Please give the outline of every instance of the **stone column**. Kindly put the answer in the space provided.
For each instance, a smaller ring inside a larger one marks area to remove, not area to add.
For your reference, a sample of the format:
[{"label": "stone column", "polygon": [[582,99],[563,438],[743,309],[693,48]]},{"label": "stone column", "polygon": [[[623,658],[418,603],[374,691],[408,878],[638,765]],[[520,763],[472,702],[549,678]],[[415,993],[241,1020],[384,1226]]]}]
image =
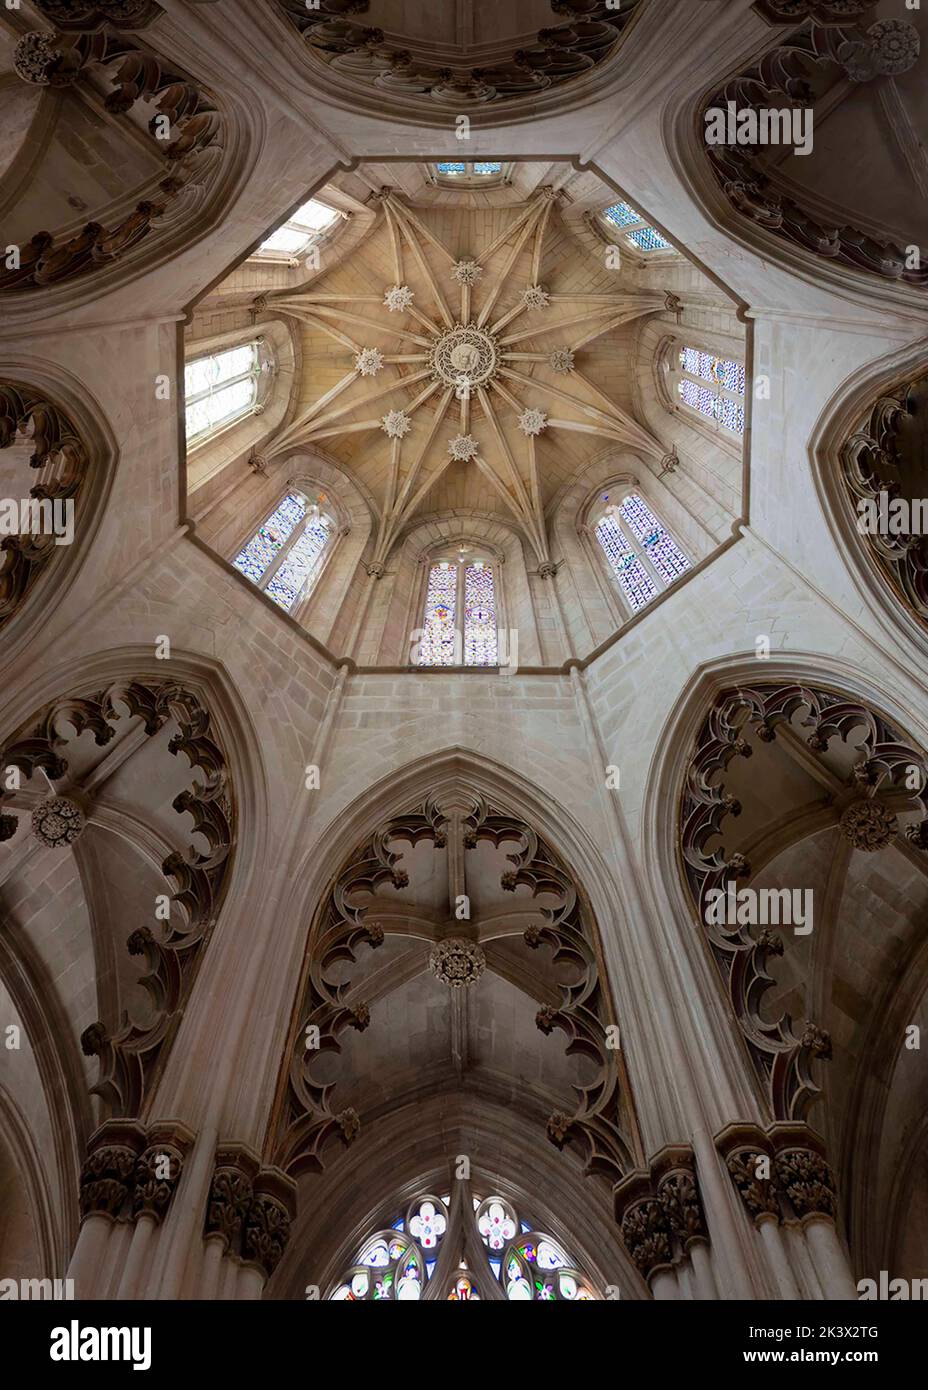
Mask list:
[{"label": "stone column", "polygon": [[142,1286],[152,1263],[153,1247],[171,1204],[193,1134],[177,1121],[153,1125],[147,1130],[137,1121],[116,1119],[105,1122],[91,1137],[80,1180],[81,1228],[67,1274],[74,1282],[76,1298],[134,1298],[153,1294]]}]

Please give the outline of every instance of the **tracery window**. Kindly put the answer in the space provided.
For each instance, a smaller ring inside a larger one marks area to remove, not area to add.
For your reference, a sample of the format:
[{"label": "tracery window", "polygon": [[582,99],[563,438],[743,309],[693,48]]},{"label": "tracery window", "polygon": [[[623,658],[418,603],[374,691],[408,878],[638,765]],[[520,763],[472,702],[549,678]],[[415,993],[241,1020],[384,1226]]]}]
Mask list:
[{"label": "tracery window", "polygon": [[737,435],[743,435],[745,419],[746,372],[744,363],[733,358],[717,355],[702,348],[690,345],[682,345],[674,348],[670,365],[676,397],[688,407]]},{"label": "tracery window", "polygon": [[344,215],[316,199],[310,199],[297,210],[287,221],[260,244],[255,255],[290,258],[303,254],[328,229]]},{"label": "tracery window", "polygon": [[467,560],[462,553],[457,562],[446,559],[434,560],[429,570],[425,599],[422,634],[418,649],[418,664],[426,666],[494,666],[498,659],[498,607],[494,568],[489,561],[479,558]]},{"label": "tracery window", "polygon": [[605,493],[601,499],[602,509],[594,527],[595,536],[628,605],[632,612],[637,612],[689,569],[692,564],[638,493],[630,492],[618,502]]},{"label": "tracery window", "polygon": [[262,341],[258,339],[221,351],[195,358],[185,365],[185,414],[187,443],[200,442],[209,434],[252,411],[257,403],[262,375],[272,369],[271,360],[264,354]]},{"label": "tracery window", "polygon": [[657,251],[674,251],[673,246],[631,206],[624,202],[617,202],[603,210],[602,216],[611,226],[618,229],[626,243],[639,252],[650,253]]},{"label": "tracery window", "polygon": [[502,166],[501,162],[477,161],[452,161],[439,163],[435,166],[438,174],[443,177],[478,177],[482,178],[501,174]]},{"label": "tracery window", "polygon": [[[416,1197],[405,1212],[386,1229],[371,1234],[358,1247],[355,1259],[327,1296],[333,1301],[419,1301],[423,1300],[478,1301],[501,1298],[507,1301],[592,1301],[600,1297],[592,1282],[558,1241],[520,1220],[512,1203],[500,1195],[468,1196],[456,1202],[448,1195],[424,1194]],[[469,1263],[464,1249],[476,1250],[475,1230],[485,1257],[476,1267]]]},{"label": "tracery window", "polygon": [[295,491],[286,495],[232,562],[234,566],[285,610],[292,611],[310,592],[319,574],[335,533],[334,520],[322,510],[318,502],[312,503],[301,492]]}]

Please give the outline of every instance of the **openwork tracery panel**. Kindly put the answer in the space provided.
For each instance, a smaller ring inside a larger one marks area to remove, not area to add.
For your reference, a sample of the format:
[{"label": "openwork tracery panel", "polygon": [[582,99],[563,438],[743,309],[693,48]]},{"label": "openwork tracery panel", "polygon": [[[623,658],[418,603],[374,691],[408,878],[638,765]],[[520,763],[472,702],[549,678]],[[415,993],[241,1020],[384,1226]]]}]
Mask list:
[{"label": "openwork tracery panel", "polygon": [[448,1301],[591,1301],[602,1296],[558,1241],[521,1219],[510,1199],[493,1193],[481,1200],[466,1184],[452,1195],[418,1194],[389,1227],[367,1236],[328,1297],[334,1301],[417,1301],[442,1299]]},{"label": "openwork tracery panel", "polygon": [[32,488],[21,487],[18,495],[2,500],[4,511],[11,506],[19,508],[15,526],[12,517],[4,514],[0,549],[0,627],[13,615],[36,578],[61,554],[67,537],[73,543],[78,504],[91,468],[85,445],[65,414],[37,390],[9,382],[0,382],[0,451],[26,441],[33,446],[28,466],[36,473]]},{"label": "openwork tracery panel", "polygon": [[91,220],[77,234],[62,240],[42,228],[19,249],[13,265],[8,257],[0,271],[0,291],[29,290],[62,282],[106,266],[161,229],[167,232],[177,219],[179,209],[199,201],[214,182],[221,157],[223,121],[213,97],[178,69],[168,67],[130,31],[145,26],[160,8],[154,4],[45,5],[45,13],[63,32],[30,31],[17,40],[13,63],[18,76],[27,83],[58,88],[84,83],[90,100],[100,79],[112,86],[102,102],[106,112],[133,122],[138,118],[137,103],[154,104],[156,111],[149,124],[153,149],[166,165],[164,177],[151,183],[134,209],[110,226]]},{"label": "openwork tracery panel", "polygon": [[[543,1002],[560,993],[560,1004],[542,1002],[535,1020],[542,1033],[564,1032],[567,1054],[588,1060],[586,1084],[574,1084],[576,1107],[555,1110],[546,1121],[547,1138],[559,1148],[576,1142],[588,1171],[616,1183],[634,1164],[634,1118],[608,994],[602,980],[589,909],[557,858],[528,825],[491,807],[482,797],[466,795],[463,805],[449,806],[431,799],[380,827],[339,874],[316,916],[268,1145],[269,1160],[291,1174],[321,1170],[330,1159],[322,1152],[333,1135],[349,1145],[362,1128],[356,1108],[339,1104],[337,1083],[317,1079],[320,1058],[341,1051],[339,1036],[346,1027],[363,1032],[377,1017],[377,1003],[363,998],[346,973],[361,947],[377,949],[389,934],[422,943],[421,973],[430,972],[453,993],[479,989],[493,971],[495,944],[506,936],[541,953],[539,968],[556,967],[556,985],[525,986]],[[512,911],[529,922],[506,928],[506,904],[495,903],[487,915],[435,924],[435,913],[406,899],[387,911],[379,894],[381,888],[405,889],[409,884],[404,844],[413,849],[424,841],[445,857],[453,894],[466,893],[467,854],[483,842],[504,850],[499,886],[502,895],[521,890]]]},{"label": "openwork tracery panel", "polygon": [[877,399],[866,422],[849,437],[840,455],[844,482],[855,511],[855,530],[864,537],[868,552],[883,575],[923,624],[928,624],[928,472],[928,445],[924,422],[928,413],[928,375],[923,373]]},{"label": "openwork tracery panel", "polygon": [[741,804],[728,788],[732,763],[753,755],[749,733],[764,743],[798,736],[817,759],[841,746],[855,758],[841,788],[831,794],[834,822],[855,848],[867,852],[886,847],[898,837],[920,851],[928,848],[928,758],[880,715],[859,702],[826,690],[797,684],[765,685],[728,690],[719,696],[699,734],[687,773],[680,815],[680,843],[687,884],[776,1120],[802,1120],[820,1089],[812,1075],[812,1060],[831,1057],[831,1039],[811,1020],[797,1033],[787,1012],[771,1023],[762,1018],[761,1005],[774,980],[766,969],[771,957],[784,954],[783,938],[772,931],[726,921],[717,924],[708,906],[713,897],[752,876],[752,866],[741,853],[727,853],[723,841],[726,817],[740,815]]},{"label": "openwork tracery panel", "polygon": [[[812,109],[816,100],[839,83],[879,83],[909,71],[919,58],[919,34],[914,25],[901,17],[870,22],[876,0],[845,0],[840,5],[808,0],[759,0],[775,23],[802,22],[755,64],[728,79],[703,102],[699,117],[702,134],[706,112],[744,112]],[[817,209],[811,195],[798,202],[778,185],[775,166],[766,164],[764,143],[705,143],[711,169],[735,210],[769,232],[830,260],[922,287],[928,282],[928,265],[924,252],[914,259],[909,247],[880,241],[855,225],[837,225],[827,211]]]},{"label": "openwork tracery panel", "polygon": [[642,0],[624,0],[620,7],[601,0],[551,0],[552,17],[562,21],[539,31],[535,43],[512,52],[481,68],[466,67],[466,58],[456,67],[451,54],[443,54],[432,65],[414,56],[405,45],[393,43],[377,25],[378,0],[320,0],[310,8],[301,0],[272,0],[301,35],[315,59],[329,65],[333,72],[384,93],[418,98],[457,109],[473,104],[482,105],[513,97],[536,94],[588,73],[612,55]]},{"label": "openwork tracery panel", "polygon": [[[188,833],[203,838],[206,850],[191,845],[168,854],[160,867],[172,885],[168,920],[136,928],[127,939],[129,955],[141,957],[147,970],[139,982],[151,997],[150,1021],[140,1027],[125,1013],[114,1034],[100,1021],[91,1024],[80,1037],[84,1053],[99,1058],[100,1076],[93,1092],[101,1096],[113,1116],[140,1116],[163,1050],[176,1030],[202,954],[217,919],[229,878],[235,834],[235,809],[226,756],[216,734],[209,711],[194,692],[180,684],[129,681],[89,695],[71,696],[53,702],[0,752],[0,764],[29,778],[40,771],[52,787],[52,795],[32,810],[31,831],[45,847],[70,846],[85,828],[84,796],[79,781],[72,783],[69,765],[63,751],[71,738],[90,731],[97,746],[105,746],[115,738],[117,724],[128,714],[139,719],[149,739],[172,720],[177,729],[166,745],[171,755],[183,754],[199,775],[171,803],[175,812],[193,818]],[[22,835],[25,822],[9,812],[17,805],[16,794],[5,785],[0,799],[0,841]]]}]

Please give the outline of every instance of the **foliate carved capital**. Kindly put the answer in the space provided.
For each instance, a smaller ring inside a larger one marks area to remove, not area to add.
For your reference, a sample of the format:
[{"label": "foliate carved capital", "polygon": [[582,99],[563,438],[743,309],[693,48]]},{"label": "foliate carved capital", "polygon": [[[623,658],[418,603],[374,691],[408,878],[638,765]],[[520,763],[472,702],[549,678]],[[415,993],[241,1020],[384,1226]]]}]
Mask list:
[{"label": "foliate carved capital", "polygon": [[103,1215],[114,1219],[119,1216],[133,1185],[137,1160],[145,1142],[146,1132],[140,1124],[130,1121],[110,1121],[99,1128],[91,1138],[86,1159],[81,1170],[79,1200],[81,1220],[92,1215]]},{"label": "foliate carved capital", "polygon": [[292,1217],[295,1213],[295,1183],[278,1169],[266,1169],[259,1173],[255,1181],[254,1195],[245,1220],[242,1237],[242,1258],[257,1264],[269,1278],[282,1258],[289,1240]]},{"label": "foliate carved capital", "polygon": [[646,1280],[662,1267],[673,1265],[676,1248],[686,1254],[694,1242],[710,1240],[700,1197],[693,1151],[689,1145],[667,1145],[652,1156],[647,1169],[637,1170],[617,1185],[614,1191],[616,1217],[630,1255]]},{"label": "foliate carved capital", "polygon": [[775,1161],[775,1168],[778,1180],[796,1213],[800,1218],[815,1214],[835,1219],[837,1208],[837,1199],[834,1179],[830,1168],[822,1155],[812,1150],[796,1148],[779,1153]]},{"label": "foliate carved capital", "polygon": [[194,1136],[186,1127],[176,1124],[154,1126],[148,1133],[148,1145],[136,1161],[132,1199],[132,1212],[134,1220],[143,1214],[153,1218],[158,1224],[162,1221],[169,1207],[182,1171],[185,1157],[192,1144]]},{"label": "foliate carved capital", "polygon": [[631,1257],[644,1278],[648,1279],[662,1267],[669,1267],[672,1262],[670,1231],[662,1205],[656,1197],[647,1197],[638,1201],[625,1212],[621,1224],[622,1237]]},{"label": "foliate carved capital", "polygon": [[668,1226],[686,1250],[694,1240],[706,1240],[708,1235],[695,1176],[692,1171],[678,1170],[668,1174],[659,1184],[658,1195]]},{"label": "foliate carved capital", "polygon": [[765,1164],[770,1165],[770,1156],[756,1149],[747,1148],[731,1152],[726,1159],[726,1165],[733,1182],[748,1212],[756,1222],[768,1216],[780,1220],[780,1208],[776,1186],[772,1178],[762,1177]]},{"label": "foliate carved capital", "polygon": [[730,1125],[716,1136],[715,1144],[724,1159],[733,1182],[749,1213],[757,1223],[770,1216],[780,1220],[784,1212],[783,1201],[799,1219],[818,1214],[835,1219],[837,1198],[833,1175],[826,1159],[822,1140],[805,1123],[775,1122],[766,1131],[751,1123]]},{"label": "foliate carved capital", "polygon": [[204,1236],[220,1236],[226,1249],[238,1252],[242,1230],[254,1197],[253,1181],[261,1165],[258,1156],[242,1145],[225,1145],[217,1149],[216,1161],[208,1199],[204,1231]]}]

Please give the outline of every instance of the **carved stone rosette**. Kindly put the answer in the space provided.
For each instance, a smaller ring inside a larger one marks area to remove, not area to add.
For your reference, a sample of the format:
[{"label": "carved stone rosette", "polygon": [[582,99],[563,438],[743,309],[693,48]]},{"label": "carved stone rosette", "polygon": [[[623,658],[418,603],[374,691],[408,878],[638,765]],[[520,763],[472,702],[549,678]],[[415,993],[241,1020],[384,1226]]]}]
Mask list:
[{"label": "carved stone rosette", "polygon": [[815,1217],[837,1218],[837,1197],[835,1181],[826,1159],[823,1140],[805,1124],[775,1122],[765,1131],[755,1124],[730,1124],[716,1138],[715,1143],[726,1164],[734,1185],[754,1223],[759,1226],[764,1220],[805,1219]]},{"label": "carved stone rosette", "polygon": [[382,94],[416,98],[458,111],[514,97],[534,95],[588,73],[612,56],[642,0],[622,0],[621,7],[602,0],[550,0],[553,14],[565,17],[566,22],[539,30],[536,43],[516,51],[486,68],[455,68],[452,61],[431,65],[386,40],[383,30],[353,22],[347,16],[368,14],[368,0],[321,0],[310,9],[302,0],[272,0],[303,38],[314,59],[328,65],[333,73],[360,83]]},{"label": "carved stone rosette", "polygon": [[[91,220],[79,233],[60,243],[48,231],[40,230],[21,247],[18,266],[0,266],[0,292],[30,290],[56,284],[100,268],[121,257],[155,232],[181,192],[205,191],[217,176],[222,150],[223,120],[214,98],[183,73],[167,64],[130,32],[144,28],[162,9],[148,0],[116,0],[83,4],[76,0],[43,0],[40,9],[62,32],[51,36],[39,31],[23,35],[17,45],[13,64],[21,80],[42,85],[62,86],[82,82],[92,103],[101,80],[112,85],[102,104],[109,115],[125,116],[139,101],[156,105],[156,114],[150,123],[154,149],[167,166],[163,177],[150,180],[135,208],[110,228]],[[160,118],[167,119],[171,139],[156,138]]]},{"label": "carved stone rosette", "polygon": [[[918,31],[905,20],[882,21],[868,27],[858,22],[871,7],[859,0],[762,0],[763,12],[777,23],[804,21],[756,63],[730,79],[701,103],[699,129],[704,130],[704,114],[711,109],[726,111],[730,100],[738,111],[809,107],[815,98],[815,77],[823,72],[837,80],[863,82],[907,71],[919,56]],[[706,154],[715,177],[736,212],[779,237],[826,259],[921,287],[928,285],[928,258],[924,252],[913,267],[905,247],[878,240],[853,225],[836,226],[807,199],[801,205],[777,184],[775,167],[763,163],[765,145],[705,144]]]},{"label": "carved stone rosette", "polygon": [[[212,727],[211,716],[195,693],[174,681],[158,685],[130,681],[90,695],[72,696],[53,702],[0,752],[0,766],[16,766],[27,780],[40,769],[51,782],[67,777],[68,764],[61,751],[71,735],[91,731],[98,746],[109,744],[124,713],[139,717],[149,738],[172,719],[178,731],[167,743],[171,755],[182,753],[201,775],[171,803],[175,812],[192,816],[191,831],[206,840],[206,852],[189,847],[169,853],[161,868],[172,884],[170,920],[159,939],[147,925],[131,933],[127,943],[130,954],[143,956],[148,970],[139,981],[152,997],[152,1019],[142,1028],[126,1016],[112,1035],[101,1021],[91,1024],[80,1037],[84,1053],[100,1059],[100,1079],[93,1089],[109,1106],[114,1116],[139,1115],[166,1040],[173,1036],[205,946],[221,906],[229,876],[235,836],[235,809],[225,754]],[[0,838],[10,838],[18,828],[17,818],[1,810],[13,794],[0,791]]]},{"label": "carved stone rosette", "polygon": [[894,515],[900,502],[908,502],[925,494],[925,457],[919,424],[928,409],[928,375],[922,373],[880,396],[870,411],[868,419],[849,437],[841,452],[842,477],[852,508],[856,535],[860,534],[857,524],[861,502],[880,513],[885,508],[886,523],[863,535],[866,550],[882,577],[922,624],[928,627],[928,536],[905,525],[897,530]]},{"label": "carved stone rosette", "polygon": [[104,1216],[113,1220],[135,1220],[143,1213],[160,1222],[168,1210],[182,1169],[184,1158],[193,1142],[194,1135],[180,1122],[164,1122],[145,1128],[138,1120],[108,1120],[94,1132],[88,1144],[87,1157],[81,1171],[79,1200],[81,1220],[91,1216]]},{"label": "carved stone rosette", "polygon": [[647,1170],[638,1169],[615,1186],[614,1195],[616,1219],[629,1254],[646,1281],[661,1270],[672,1268],[675,1262],[687,1254],[694,1243],[710,1243],[699,1191],[693,1150],[689,1145],[668,1145],[654,1155]]},{"label": "carved stone rosette", "polygon": [[[892,827],[879,798],[892,795],[899,809],[915,816],[904,832],[914,844],[928,821],[928,760],[881,716],[862,705],[820,688],[773,684],[722,691],[700,731],[687,773],[680,815],[680,845],[688,887],[701,924],[728,991],[732,1006],[776,1120],[802,1120],[819,1089],[810,1072],[813,1059],[828,1060],[832,1052],[828,1034],[808,1020],[798,1034],[788,1013],[771,1022],[762,1016],[762,1000],[774,981],[765,968],[771,956],[783,953],[783,939],[769,930],[752,935],[749,926],[706,923],[707,894],[750,876],[751,869],[740,854],[729,854],[720,844],[726,817],[739,815],[741,807],[726,787],[726,772],[733,759],[751,757],[752,747],[745,733],[752,731],[761,742],[774,742],[779,727],[788,724],[800,710],[806,713],[799,726],[812,753],[824,753],[834,738],[846,742],[852,734],[860,756],[848,780],[852,806],[880,806],[864,816],[857,810],[844,833],[853,828],[864,850],[874,849],[877,821],[881,844]],[[920,787],[913,791],[907,786],[912,766],[920,769]]]}]

